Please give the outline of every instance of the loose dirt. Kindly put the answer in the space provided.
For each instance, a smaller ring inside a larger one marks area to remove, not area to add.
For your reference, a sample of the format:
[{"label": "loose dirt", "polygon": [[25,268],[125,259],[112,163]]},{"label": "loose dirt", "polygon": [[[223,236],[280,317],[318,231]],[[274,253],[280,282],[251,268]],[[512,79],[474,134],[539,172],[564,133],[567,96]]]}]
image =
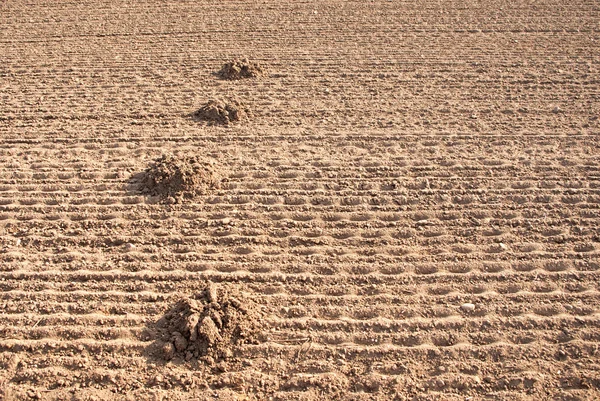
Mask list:
[{"label": "loose dirt", "polygon": [[196,196],[203,195],[220,186],[221,177],[213,161],[204,161],[200,156],[184,156],[164,155],[154,161],[140,177],[140,182],[139,186],[141,193],[160,197],[164,200],[181,202],[185,198],[192,198]]},{"label": "loose dirt", "polygon": [[265,72],[264,68],[258,63],[250,61],[247,57],[242,59],[237,59],[224,64],[220,71],[218,72],[218,76],[224,79],[231,80],[237,80],[247,78],[255,78],[261,76]]},{"label": "loose dirt", "polygon": [[240,102],[235,100],[224,101],[218,100],[210,100],[203,106],[192,114],[192,116],[195,120],[207,122],[211,124],[218,124],[227,125],[231,123],[238,122],[247,119],[250,115],[250,110]]},{"label": "loose dirt", "polygon": [[235,348],[245,344],[255,343],[258,330],[258,318],[256,307],[251,300],[245,298],[238,292],[227,291],[210,284],[202,293],[195,297],[182,299],[157,322],[157,330],[161,343],[157,356],[167,361],[177,358],[187,361],[200,358],[210,364],[220,359],[225,359],[233,356]]}]

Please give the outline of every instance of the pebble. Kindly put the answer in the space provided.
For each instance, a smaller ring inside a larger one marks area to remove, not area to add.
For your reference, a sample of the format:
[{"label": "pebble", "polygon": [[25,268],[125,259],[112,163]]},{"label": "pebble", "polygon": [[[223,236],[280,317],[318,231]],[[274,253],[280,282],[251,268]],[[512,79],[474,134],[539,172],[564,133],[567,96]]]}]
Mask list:
[{"label": "pebble", "polygon": [[207,291],[206,293],[208,302],[211,303],[215,302],[214,303],[218,302],[217,288],[216,287],[213,283],[209,283],[207,287]]},{"label": "pebble", "polygon": [[465,303],[460,306],[460,307],[463,311],[470,312],[474,310],[475,309],[475,305],[472,303]]},{"label": "pebble", "polygon": [[183,335],[178,332],[174,332],[172,338],[173,336],[173,344],[175,348],[178,352],[182,352],[183,351],[187,348],[188,344],[187,340]]},{"label": "pebble", "polygon": [[166,360],[170,360],[174,357],[175,353],[175,349],[174,345],[170,342],[168,342],[163,345],[162,350],[162,354],[164,359]]}]

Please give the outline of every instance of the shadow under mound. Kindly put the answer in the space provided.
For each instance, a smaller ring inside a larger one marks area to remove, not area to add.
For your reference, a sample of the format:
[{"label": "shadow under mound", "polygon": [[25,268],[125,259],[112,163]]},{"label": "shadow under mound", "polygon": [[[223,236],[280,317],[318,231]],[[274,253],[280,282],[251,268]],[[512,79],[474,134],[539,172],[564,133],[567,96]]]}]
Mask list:
[{"label": "shadow under mound", "polygon": [[226,125],[249,118],[250,114],[250,110],[237,101],[231,101],[227,102],[219,100],[210,100],[198,110],[191,114],[191,116],[195,121],[204,122],[215,125],[215,124]]},{"label": "shadow under mound", "polygon": [[220,187],[221,179],[213,162],[203,160],[197,156],[188,156],[176,157],[172,155],[164,155],[154,161],[150,165],[144,172],[136,174],[131,178],[131,186],[137,186],[138,191],[142,194],[159,197],[168,203],[178,203],[184,199],[206,194],[212,190]]},{"label": "shadow under mound", "polygon": [[259,334],[258,325],[258,314],[255,304],[244,298],[239,293],[218,288],[214,285],[209,285],[203,292],[192,298],[184,298],[179,301],[158,320],[154,326],[149,328],[155,338],[155,342],[149,346],[148,354],[152,359],[165,362],[173,360],[186,361],[200,360],[209,366],[215,364],[217,360],[233,357],[236,347],[249,343],[258,343],[257,338]]},{"label": "shadow under mound", "polygon": [[223,65],[221,69],[216,75],[222,79],[231,80],[237,80],[247,78],[255,78],[261,76],[264,72],[264,68],[258,63],[250,61],[247,57],[246,58],[233,60]]}]

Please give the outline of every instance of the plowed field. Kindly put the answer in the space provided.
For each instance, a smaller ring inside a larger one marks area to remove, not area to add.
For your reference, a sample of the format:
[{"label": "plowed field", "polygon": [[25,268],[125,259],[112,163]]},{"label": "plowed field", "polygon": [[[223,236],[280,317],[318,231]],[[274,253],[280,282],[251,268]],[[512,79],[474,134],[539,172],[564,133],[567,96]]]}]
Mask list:
[{"label": "plowed field", "polygon": [[[596,1],[273,1],[43,1],[5,0],[0,5],[0,400],[595,400],[600,398],[600,7]],[[160,170],[157,160],[181,160],[181,165]],[[225,63],[245,59],[250,72]]]}]

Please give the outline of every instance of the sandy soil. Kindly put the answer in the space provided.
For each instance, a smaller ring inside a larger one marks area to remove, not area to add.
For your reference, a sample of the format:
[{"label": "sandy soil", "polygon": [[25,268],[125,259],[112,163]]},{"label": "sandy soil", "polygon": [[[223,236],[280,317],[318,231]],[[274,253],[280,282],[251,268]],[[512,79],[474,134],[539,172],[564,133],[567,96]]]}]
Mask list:
[{"label": "sandy soil", "polygon": [[[305,1],[37,1],[4,1],[0,7],[0,326],[0,400],[592,400],[600,398],[600,154],[598,117],[600,113],[600,10],[594,1]],[[220,183],[209,185],[186,167],[173,186],[164,180],[166,194],[140,189],[141,178],[164,154],[214,167]],[[247,118],[216,124],[192,116],[212,99],[237,99],[249,112]],[[229,80],[219,75],[225,63],[245,59],[262,67],[261,74]]]}]

